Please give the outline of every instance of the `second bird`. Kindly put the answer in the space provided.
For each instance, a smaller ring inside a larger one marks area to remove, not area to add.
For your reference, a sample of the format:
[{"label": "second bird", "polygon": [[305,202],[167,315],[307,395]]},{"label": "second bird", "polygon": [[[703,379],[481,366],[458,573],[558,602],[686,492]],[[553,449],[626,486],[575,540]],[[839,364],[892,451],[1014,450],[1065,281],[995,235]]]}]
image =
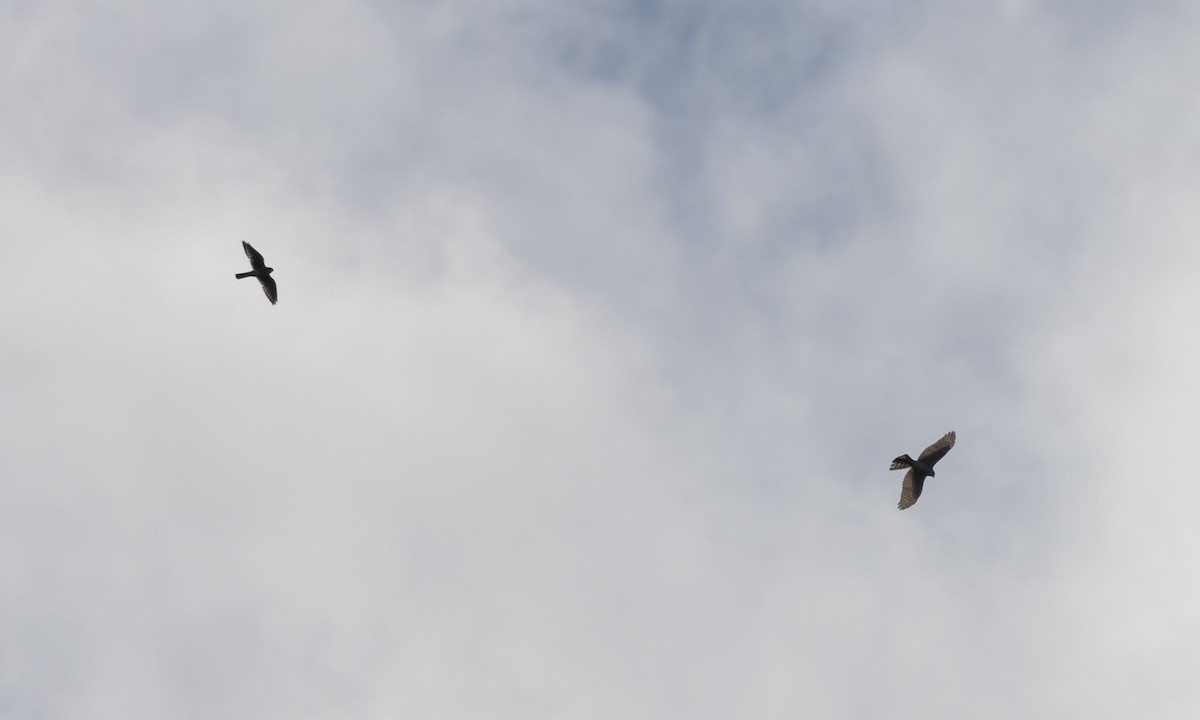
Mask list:
[{"label": "second bird", "polygon": [[244,241],[242,243],[244,251],[251,263],[252,268],[251,272],[237,273],[236,278],[240,279],[250,277],[256,277],[261,285],[266,296],[274,306],[278,300],[276,281],[270,276],[274,269],[265,265],[264,257],[250,245]]}]

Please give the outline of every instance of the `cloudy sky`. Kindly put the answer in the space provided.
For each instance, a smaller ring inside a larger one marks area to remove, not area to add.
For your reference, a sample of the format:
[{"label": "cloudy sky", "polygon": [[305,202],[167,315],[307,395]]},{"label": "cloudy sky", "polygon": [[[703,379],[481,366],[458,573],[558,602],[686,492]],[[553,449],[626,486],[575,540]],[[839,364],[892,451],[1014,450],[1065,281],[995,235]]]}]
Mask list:
[{"label": "cloudy sky", "polygon": [[[1200,393],[1200,95],[1200,9],[1188,2],[1141,3],[758,0],[499,0],[154,3],[141,0],[10,1],[0,6],[0,709],[5,718],[450,718],[457,719],[1194,717],[1200,705],[1200,532],[1194,451]],[[886,470],[893,456],[917,452],[950,429],[959,439],[914,509],[897,513],[901,474]],[[277,270],[278,307],[247,279],[240,241],[251,241]]]}]

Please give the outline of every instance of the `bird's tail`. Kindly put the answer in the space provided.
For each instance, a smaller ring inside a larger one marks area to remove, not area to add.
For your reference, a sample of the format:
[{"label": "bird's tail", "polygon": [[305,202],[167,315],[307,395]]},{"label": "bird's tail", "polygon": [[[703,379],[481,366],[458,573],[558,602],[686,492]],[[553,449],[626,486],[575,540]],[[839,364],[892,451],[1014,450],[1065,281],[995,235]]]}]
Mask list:
[{"label": "bird's tail", "polygon": [[913,461],[907,453],[894,459],[890,467],[890,470],[896,470],[911,467]]},{"label": "bird's tail", "polygon": [[253,272],[245,272],[243,273],[237,273],[235,277],[238,279],[255,276]]}]

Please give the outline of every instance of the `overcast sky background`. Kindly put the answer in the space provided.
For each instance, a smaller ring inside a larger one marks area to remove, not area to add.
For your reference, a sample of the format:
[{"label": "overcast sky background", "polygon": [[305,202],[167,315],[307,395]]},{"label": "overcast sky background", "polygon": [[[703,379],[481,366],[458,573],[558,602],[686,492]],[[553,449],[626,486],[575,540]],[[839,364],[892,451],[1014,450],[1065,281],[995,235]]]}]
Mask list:
[{"label": "overcast sky background", "polygon": [[[0,5],[0,712],[6,718],[833,718],[1194,717],[1200,705],[1200,525],[1195,520],[1200,284],[1200,8],[1193,3],[945,2],[443,0],[439,2],[14,2]],[[959,439],[914,509],[897,512],[901,476],[886,467],[954,429]],[[277,271],[279,306],[233,274],[248,268],[239,241],[250,241]]]}]

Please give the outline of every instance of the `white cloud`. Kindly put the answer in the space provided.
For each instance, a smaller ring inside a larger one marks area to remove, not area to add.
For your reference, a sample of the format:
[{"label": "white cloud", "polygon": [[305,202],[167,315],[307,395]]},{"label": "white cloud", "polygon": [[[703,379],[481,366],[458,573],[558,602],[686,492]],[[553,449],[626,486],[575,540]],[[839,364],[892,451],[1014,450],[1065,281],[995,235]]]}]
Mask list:
[{"label": "white cloud", "polygon": [[[1013,2],[978,10],[931,2],[893,7],[762,2],[741,7],[688,3],[221,4],[187,9],[100,2],[6,8],[2,34],[0,360],[7,381],[0,409],[0,707],[11,717],[290,717],[1009,717],[1035,714],[1182,717],[1196,704],[1193,598],[1190,448],[1197,181],[1192,10],[1182,5],[1074,9]],[[953,428],[960,439],[915,509],[896,513],[900,477],[885,466]],[[276,268],[281,304],[271,308],[253,282],[236,281],[244,238]]]}]

